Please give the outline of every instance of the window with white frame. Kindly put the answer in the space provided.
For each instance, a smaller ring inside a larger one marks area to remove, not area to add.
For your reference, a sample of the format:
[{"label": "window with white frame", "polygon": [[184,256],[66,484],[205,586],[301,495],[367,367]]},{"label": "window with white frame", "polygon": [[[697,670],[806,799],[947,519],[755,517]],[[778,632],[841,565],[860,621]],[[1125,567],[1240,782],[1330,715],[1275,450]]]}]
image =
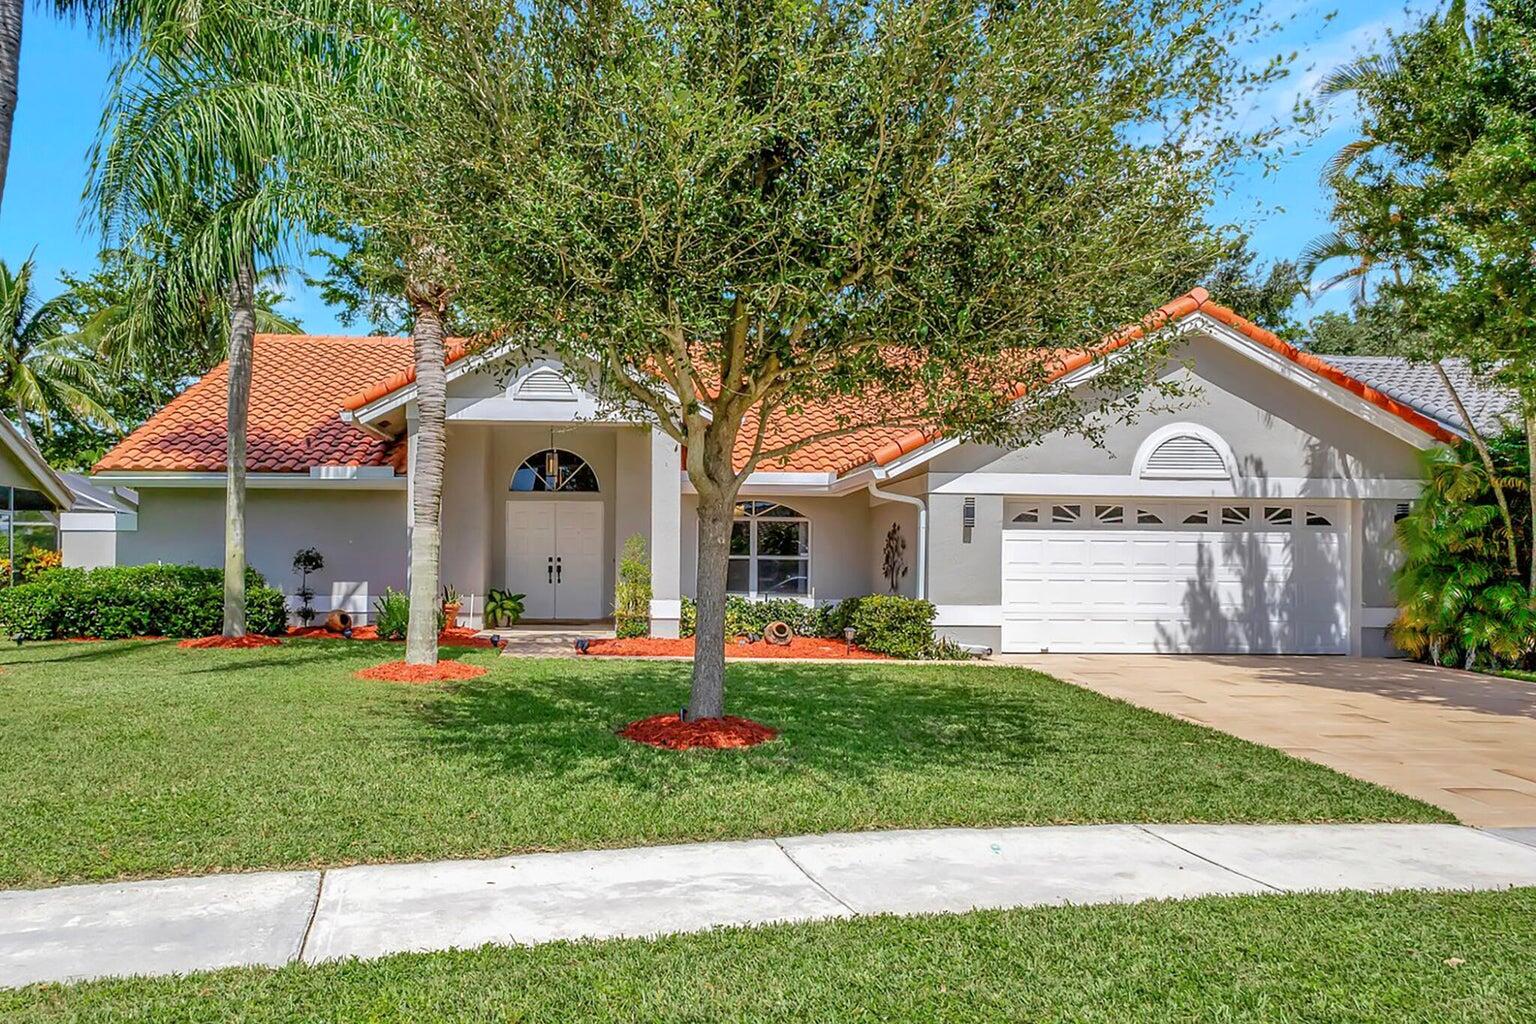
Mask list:
[{"label": "window with white frame", "polygon": [[730,544],[727,585],[729,592],[754,597],[794,597],[809,595],[810,521],[795,509],[771,501],[743,501],[737,503]]}]

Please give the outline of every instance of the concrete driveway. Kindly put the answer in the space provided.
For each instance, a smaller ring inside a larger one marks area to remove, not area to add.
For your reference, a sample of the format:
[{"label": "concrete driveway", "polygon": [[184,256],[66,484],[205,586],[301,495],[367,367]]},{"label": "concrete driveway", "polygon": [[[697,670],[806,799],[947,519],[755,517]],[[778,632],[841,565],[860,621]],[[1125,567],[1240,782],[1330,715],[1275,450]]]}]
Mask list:
[{"label": "concrete driveway", "polygon": [[1536,826],[1536,685],[1397,660],[1312,657],[1116,655],[1015,655],[996,660],[1035,668],[1097,692],[1279,749],[1438,805],[1468,824],[1487,827]]}]

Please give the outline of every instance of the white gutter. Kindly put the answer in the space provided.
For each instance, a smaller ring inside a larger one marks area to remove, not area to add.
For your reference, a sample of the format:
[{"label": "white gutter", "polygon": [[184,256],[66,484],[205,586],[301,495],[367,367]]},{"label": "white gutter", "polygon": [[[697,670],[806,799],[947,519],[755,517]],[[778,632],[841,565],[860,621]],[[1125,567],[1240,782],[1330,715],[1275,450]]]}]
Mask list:
[{"label": "white gutter", "polygon": [[928,531],[928,508],[925,501],[918,497],[880,490],[878,482],[871,480],[867,485],[868,492],[875,498],[913,505],[918,508],[918,548],[916,590],[916,598],[926,599],[926,571],[928,551],[927,537]]}]

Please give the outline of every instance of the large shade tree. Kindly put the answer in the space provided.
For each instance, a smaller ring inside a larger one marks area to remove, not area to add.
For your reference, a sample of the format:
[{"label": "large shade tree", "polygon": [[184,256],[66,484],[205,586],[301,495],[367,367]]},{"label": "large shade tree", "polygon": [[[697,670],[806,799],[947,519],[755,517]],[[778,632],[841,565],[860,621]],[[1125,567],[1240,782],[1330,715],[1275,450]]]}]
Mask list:
[{"label": "large shade tree", "polygon": [[[974,439],[1015,444],[1057,428],[1095,435],[1115,415],[1128,414],[1153,376],[1156,357],[1105,361],[1091,395],[1048,383],[1064,348],[1089,346],[1114,326],[1135,321],[1208,268],[1218,252],[1200,218],[1215,181],[1248,140],[1229,134],[1234,92],[1276,70],[1243,71],[1232,57],[1230,35],[1251,29],[1228,0],[1054,0],[1046,5],[962,4],[939,0],[728,2],[686,0],[496,3],[424,0],[409,5],[414,26],[434,43],[430,115],[419,119],[418,153],[443,161],[444,250],[470,314],[516,344],[552,350],[601,394],[649,419],[686,450],[684,468],[698,495],[697,644],[688,717],[709,718],[724,713],[723,643],[727,556],[736,495],[746,477],[811,441],[879,424],[954,431]],[[783,429],[810,402],[833,404],[839,421],[812,435],[787,438]]]}]

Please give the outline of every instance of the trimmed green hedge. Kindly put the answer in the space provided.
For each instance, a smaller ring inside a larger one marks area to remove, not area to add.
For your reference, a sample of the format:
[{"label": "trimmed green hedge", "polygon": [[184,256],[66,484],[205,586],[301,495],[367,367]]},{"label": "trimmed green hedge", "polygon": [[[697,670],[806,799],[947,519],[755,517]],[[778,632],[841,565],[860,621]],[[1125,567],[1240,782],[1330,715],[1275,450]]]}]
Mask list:
[{"label": "trimmed green hedge", "polygon": [[[61,568],[45,571],[35,581],[0,591],[0,635],[33,640],[72,637],[122,638],[146,635],[193,637],[217,634],[222,628],[223,598],[223,570],[181,565],[153,565],[91,569]],[[247,630],[253,633],[281,634],[287,627],[286,598],[280,590],[267,586],[261,574],[248,568],[246,583]]]},{"label": "trimmed green hedge", "polygon": [[[797,635],[843,639],[845,629],[854,629],[854,641],[867,650],[907,659],[962,658],[966,656],[954,643],[935,637],[932,623],[937,609],[928,601],[891,595],[846,598],[838,604],[813,607],[788,599],[753,601],[736,595],[726,598],[726,637],[761,633],[770,621],[785,621]],[[692,599],[682,599],[681,635],[693,636],[696,623],[696,605]]]}]

